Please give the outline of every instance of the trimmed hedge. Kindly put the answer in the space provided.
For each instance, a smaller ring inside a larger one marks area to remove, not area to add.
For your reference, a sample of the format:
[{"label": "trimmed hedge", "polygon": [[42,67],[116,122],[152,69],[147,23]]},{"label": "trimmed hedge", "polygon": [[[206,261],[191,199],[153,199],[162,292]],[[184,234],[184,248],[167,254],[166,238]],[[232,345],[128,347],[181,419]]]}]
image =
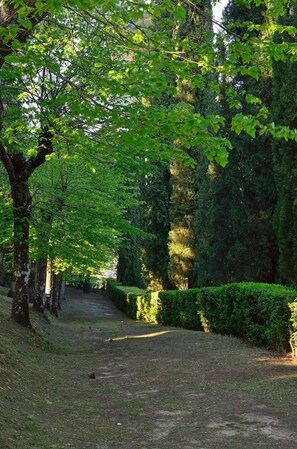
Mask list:
[{"label": "trimmed hedge", "polygon": [[265,346],[278,351],[284,351],[292,349],[290,342],[290,334],[293,330],[294,326],[297,331],[297,315],[294,320],[290,309],[290,304],[296,302],[297,291],[280,285],[261,284],[251,283],[237,283],[224,285],[220,287],[213,287],[201,288],[197,296],[200,307],[200,315],[209,331],[230,335],[244,339],[255,345]]},{"label": "trimmed hedge", "polygon": [[199,316],[198,311],[200,307],[197,297],[200,289],[191,289],[187,290],[160,291],[157,294],[159,298],[159,311],[157,315],[157,321],[164,325],[169,325],[194,330],[199,330],[203,331],[204,329]]},{"label": "trimmed hedge", "polygon": [[118,308],[125,313],[130,317],[137,320],[137,298],[145,295],[146,294],[145,290],[139,289],[138,287],[128,286],[124,286],[119,282],[112,279],[108,279],[106,285],[106,290]]},{"label": "trimmed hedge", "polygon": [[265,346],[278,351],[291,351],[297,354],[297,291],[287,287],[272,284],[242,283],[229,284],[218,287],[210,287],[178,291],[146,292],[138,288],[123,286],[115,280],[107,280],[107,291],[118,307],[131,318],[189,329],[207,331],[230,335],[244,339],[255,345]]}]

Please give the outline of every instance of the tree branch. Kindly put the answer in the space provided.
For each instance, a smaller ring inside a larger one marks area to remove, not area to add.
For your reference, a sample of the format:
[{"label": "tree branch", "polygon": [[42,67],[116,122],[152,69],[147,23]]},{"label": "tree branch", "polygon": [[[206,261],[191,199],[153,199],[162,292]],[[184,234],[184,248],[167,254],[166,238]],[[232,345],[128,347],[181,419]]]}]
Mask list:
[{"label": "tree branch", "polygon": [[[38,14],[35,7],[37,0],[26,0],[25,3],[31,10],[26,19],[27,21],[31,23],[32,27],[31,29],[27,29],[20,26],[14,38],[7,42],[2,38],[0,41],[0,69],[5,62],[5,57],[13,52],[12,46],[12,42],[16,40],[22,43],[26,42],[31,33],[34,26],[38,24],[40,21],[46,17],[47,13]],[[10,2],[0,0],[0,26],[4,28],[8,28],[13,25],[18,25],[18,9]]]},{"label": "tree branch", "polygon": [[8,174],[11,183],[12,185],[15,181],[15,174],[14,167],[8,153],[7,152],[4,146],[0,143],[0,159],[2,162]]},{"label": "tree branch", "polygon": [[25,169],[23,175],[23,179],[28,179],[33,172],[37,168],[45,162],[46,156],[51,154],[53,151],[52,140],[53,136],[51,131],[50,131],[48,126],[45,126],[42,131],[39,137],[39,142],[37,154],[29,159],[28,160],[25,165]]}]

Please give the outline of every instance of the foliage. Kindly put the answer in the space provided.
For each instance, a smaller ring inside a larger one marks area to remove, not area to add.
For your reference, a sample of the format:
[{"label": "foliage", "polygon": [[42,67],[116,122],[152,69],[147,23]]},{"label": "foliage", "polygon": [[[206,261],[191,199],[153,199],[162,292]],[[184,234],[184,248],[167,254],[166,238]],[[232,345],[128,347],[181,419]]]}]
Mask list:
[{"label": "foliage", "polygon": [[[27,306],[28,242],[29,224],[31,224],[31,239],[37,244],[32,253],[38,259],[42,253],[52,256],[57,271],[66,269],[89,270],[112,256],[122,233],[133,229],[123,217],[133,201],[125,188],[133,183],[137,177],[150,174],[150,165],[166,161],[176,172],[177,183],[172,182],[172,197],[177,207],[171,211],[172,231],[170,237],[174,245],[181,246],[182,258],[173,247],[171,270],[175,286],[185,288],[193,266],[195,233],[193,227],[195,184],[192,180],[192,163],[202,155],[224,167],[231,144],[224,131],[225,123],[238,136],[245,132],[254,140],[258,135],[297,140],[297,134],[290,123],[270,123],[269,109],[254,92],[246,92],[245,101],[251,108],[242,109],[240,103],[242,93],[236,84],[223,92],[221,79],[239,80],[240,76],[260,80],[271,66],[272,61],[292,65],[296,61],[295,26],[277,20],[286,13],[284,2],[267,6],[267,22],[247,18],[243,23],[231,23],[227,32],[229,36],[227,58],[221,58],[212,38],[209,2],[186,2],[178,6],[174,0],[138,3],[128,0],[120,2],[95,0],[88,2],[78,0],[46,2],[22,0],[3,3],[0,17],[0,56],[1,78],[0,123],[1,130],[0,157],[7,172],[12,193],[14,218],[15,269],[17,284],[12,314],[21,316]],[[38,167],[49,164],[56,157],[61,161],[67,158],[77,181],[76,162],[81,168],[83,183],[90,183],[93,192],[84,197],[89,206],[82,221],[83,198],[66,189],[49,196],[44,209],[35,209],[32,221],[30,188],[34,187]],[[233,110],[227,120],[209,107],[209,99],[219,100],[223,93]],[[106,185],[101,189],[96,188],[98,178],[85,175],[88,169],[105,177]],[[185,192],[189,201],[185,215],[179,212]],[[98,202],[106,198],[108,210],[101,217]],[[180,227],[184,230],[181,245],[178,238]],[[116,190],[126,191],[122,197],[117,198]],[[91,227],[89,223],[93,216],[98,225]],[[1,219],[6,206],[1,199]],[[157,21],[159,26],[154,29],[150,24]],[[76,221],[81,221],[80,228],[75,227]],[[164,98],[174,99],[165,103]],[[276,36],[286,37],[279,41]],[[237,30],[242,27],[244,35]],[[112,195],[108,198],[109,187]]]},{"label": "foliage", "polygon": [[33,207],[31,237],[31,260],[49,256],[54,261],[55,269],[59,271],[71,270],[76,273],[88,273],[96,271],[113,259],[123,230],[130,231],[131,227],[129,223],[124,220],[123,215],[128,206],[135,203],[134,190],[125,186],[125,179],[118,168],[113,164],[93,161],[91,165],[87,162],[74,160],[70,157],[59,156],[52,159],[35,173],[31,180]]},{"label": "foliage", "polygon": [[145,295],[145,291],[137,287],[131,286],[124,286],[119,282],[112,279],[108,279],[106,283],[106,288],[107,292],[120,310],[127,314],[131,318],[136,319],[138,318],[137,299]]},{"label": "foliage", "polygon": [[[275,139],[273,143],[274,166],[274,170],[277,192],[277,202],[274,219],[274,224],[278,242],[279,252],[279,272],[278,274],[280,282],[295,286],[297,285],[297,251],[296,236],[297,226],[296,203],[296,189],[297,185],[296,170],[296,146],[293,142],[282,139]],[[273,92],[272,115],[276,126],[284,126],[297,127],[296,77],[297,64],[296,59],[292,61],[278,61],[273,64]],[[286,25],[297,26],[297,21],[296,17],[297,9],[296,2],[292,2],[291,9],[291,13],[286,14],[280,21],[280,24]],[[294,44],[296,38],[292,37],[288,33],[276,34],[275,40],[281,45],[289,45]]]},{"label": "foliage", "polygon": [[[274,282],[277,260],[276,241],[272,224],[276,198],[273,171],[273,161],[270,136],[252,135],[245,133],[237,134],[235,126],[230,127],[234,111],[241,111],[245,117],[255,112],[255,104],[259,104],[268,109],[271,103],[271,69],[268,63],[266,68],[262,70],[261,76],[258,81],[239,72],[231,78],[223,77],[221,81],[222,97],[220,103],[220,110],[230,125],[225,131],[232,144],[227,166],[223,169],[214,163],[201,165],[200,171],[199,188],[195,210],[195,233],[197,237],[196,252],[198,256],[195,265],[195,286],[219,285],[226,282],[251,281]],[[227,6],[224,15],[224,23],[230,26],[237,35],[244,36],[249,26],[247,22],[251,20],[259,25],[266,22],[264,5],[255,6],[252,11],[245,5],[230,1]],[[230,49],[222,45],[221,54],[222,59],[229,55]],[[260,38],[259,30],[253,30],[253,38]],[[230,41],[235,38],[230,36]]]},{"label": "foliage", "polygon": [[188,290],[182,290],[162,291],[158,292],[158,295],[160,303],[160,309],[158,315],[158,322],[159,322],[165,325],[171,325],[188,329],[197,330],[203,330],[202,324],[197,312],[198,308],[197,301],[197,295],[200,289],[190,289]]},{"label": "foliage", "polygon": [[211,331],[243,338],[256,345],[265,345],[274,350],[283,351],[292,349],[289,344],[290,337],[291,317],[289,305],[295,301],[297,293],[295,290],[279,285],[248,283],[239,283],[235,284],[228,284],[218,287],[201,288],[197,296],[200,306],[200,313],[208,328]]},{"label": "foliage", "polygon": [[169,260],[168,243],[168,237],[170,229],[170,216],[169,218],[171,189],[170,184],[170,174],[167,165],[165,167],[161,166],[153,168],[152,172],[143,179],[140,186],[140,193],[143,203],[140,212],[142,216],[140,224],[142,228],[148,235],[140,240],[141,248],[142,276],[149,290],[154,291],[169,288],[168,267]]},{"label": "foliage", "polygon": [[228,284],[218,287],[210,287],[178,291],[145,292],[134,287],[124,287],[119,283],[108,279],[107,286],[107,291],[118,307],[130,317],[134,319],[157,322],[166,325],[173,325],[189,329],[210,331],[242,338],[254,345],[265,346],[278,351],[297,350],[296,340],[297,328],[297,291],[280,285],[259,283],[240,283]]},{"label": "foliage", "polygon": [[144,287],[144,285],[141,274],[140,245],[141,233],[139,228],[140,224],[140,207],[135,206],[129,208],[126,214],[126,218],[135,228],[135,232],[131,232],[124,235],[120,246],[118,252],[117,275],[117,280],[126,285],[135,285],[140,288]]},{"label": "foliage", "polygon": [[[201,159],[201,154],[207,152],[205,144],[201,141],[197,146],[185,146],[186,150],[195,162],[195,167],[186,167],[177,161],[173,161],[170,165],[171,182],[170,221],[169,244],[169,264],[168,268],[169,278],[173,287],[183,290],[193,286],[193,266],[198,255],[195,249],[196,243],[200,236],[195,232],[194,223],[197,204],[197,198],[200,186],[197,181],[197,173]],[[204,73],[203,83],[196,83],[202,76],[203,68],[195,65],[184,80],[176,80],[177,90],[176,100],[181,99],[193,107],[193,111],[203,117],[214,113],[215,109],[214,96],[210,88],[212,76],[208,73]],[[189,48],[185,51],[188,58],[197,59],[195,52],[201,46],[208,52],[212,50],[208,47],[213,38],[212,29],[208,20],[190,7],[186,8],[185,22],[178,26],[178,34],[181,42],[189,41],[193,42],[193,48]],[[198,3],[199,8],[211,16],[211,3],[207,0]]]}]

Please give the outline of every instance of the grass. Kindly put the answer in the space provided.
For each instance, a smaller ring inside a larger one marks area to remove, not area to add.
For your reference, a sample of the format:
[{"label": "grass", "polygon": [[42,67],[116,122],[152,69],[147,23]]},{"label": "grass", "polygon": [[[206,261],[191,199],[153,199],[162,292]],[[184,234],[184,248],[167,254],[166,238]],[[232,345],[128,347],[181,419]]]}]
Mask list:
[{"label": "grass", "polygon": [[[48,337],[48,323],[40,316],[32,314],[32,320],[35,331],[24,329],[15,324],[10,318],[11,299],[6,296],[8,289],[0,287],[0,326],[1,330],[0,351],[0,404],[1,408],[0,419],[0,449],[23,449],[27,447],[42,449],[50,449],[43,437],[42,425],[38,423],[38,416],[36,417],[34,411],[39,393],[43,392],[42,377],[43,373],[42,366],[39,362],[50,348]],[[21,443],[19,440],[21,434]]]},{"label": "grass", "polygon": [[[295,363],[262,349],[252,348],[233,338],[134,322],[115,311],[104,296],[91,295],[85,298],[77,291],[70,291],[60,320],[51,319],[50,323],[38,314],[31,314],[35,332],[20,328],[9,319],[11,300],[5,296],[6,290],[0,289],[0,449],[179,449],[253,449],[260,444],[261,449],[295,449],[294,389],[296,385],[297,368]],[[100,316],[102,306],[110,308],[111,316]],[[95,373],[94,380],[89,377],[91,372]]]}]

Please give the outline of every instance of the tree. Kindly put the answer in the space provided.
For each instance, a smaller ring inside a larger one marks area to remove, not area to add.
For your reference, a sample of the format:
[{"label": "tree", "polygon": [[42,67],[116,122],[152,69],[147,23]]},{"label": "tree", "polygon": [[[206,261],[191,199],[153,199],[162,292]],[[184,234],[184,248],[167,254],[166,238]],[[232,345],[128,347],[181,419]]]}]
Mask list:
[{"label": "tree", "polygon": [[168,164],[164,166],[155,167],[150,174],[145,177],[142,182],[140,192],[143,205],[141,209],[142,215],[142,220],[141,227],[148,235],[143,236],[141,240],[141,251],[142,273],[143,278],[149,289],[154,291],[170,288],[168,268],[169,260],[168,242],[170,227],[170,215],[169,217],[171,192],[170,181],[170,174]]},{"label": "tree", "polygon": [[[296,234],[297,218],[296,211],[296,144],[292,141],[281,139],[276,139],[273,143],[274,164],[275,178],[277,190],[277,202],[274,221],[278,244],[279,252],[278,278],[280,282],[295,286],[297,281],[297,257]],[[273,88],[272,92],[273,96],[272,111],[275,126],[289,126],[293,128],[297,127],[296,81],[296,74],[297,64],[295,59],[291,61],[275,61],[273,65]],[[292,27],[296,27],[297,23],[296,17],[297,5],[295,1],[287,3],[287,12],[279,21],[279,25],[283,25]],[[284,33],[276,35],[276,41],[280,44],[291,47],[296,43],[296,38],[292,35],[288,33]]]},{"label": "tree", "polygon": [[[223,170],[218,166],[213,165],[204,171],[204,188],[199,196],[200,200],[199,214],[196,218],[197,233],[204,237],[198,240],[198,258],[196,266],[196,286],[207,285],[238,281],[251,281],[274,282],[277,257],[276,242],[272,224],[276,198],[273,173],[273,161],[271,147],[271,137],[267,136],[242,134],[238,135],[228,127],[225,133],[232,143],[233,148],[229,156],[229,163]],[[257,102],[268,111],[271,103],[271,71],[268,64],[257,80],[240,73],[230,79],[222,79],[223,97],[221,103],[222,113],[231,122],[235,110],[239,110],[247,117],[255,113],[254,106]],[[245,6],[230,1],[225,11],[225,23],[233,25],[233,31],[243,36],[249,26],[249,20],[253,19],[253,23],[261,25],[266,21],[264,5],[253,8],[252,12]],[[253,34],[254,38],[258,37],[257,29]]]},{"label": "tree", "polygon": [[[127,11],[122,7],[104,14],[99,9],[92,14],[88,12],[81,13],[68,8],[67,20],[61,11],[56,14],[55,23],[45,20],[30,36],[30,41],[24,45],[22,53],[8,54],[2,74],[7,96],[13,101],[6,103],[2,126],[2,139],[0,147],[0,155],[9,177],[13,201],[14,221],[14,243],[16,287],[12,315],[17,322],[26,326],[30,325],[28,309],[29,251],[29,227],[31,216],[31,197],[29,187],[29,180],[35,170],[46,162],[60,141],[68,141],[78,156],[85,157],[87,148],[90,153],[114,160],[132,170],[144,148],[147,160],[158,157],[160,149],[165,155],[173,150],[171,143],[184,128],[190,139],[196,137],[197,132],[185,127],[191,116],[184,113],[183,108],[173,108],[169,111],[156,106],[150,108],[141,98],[159,94],[167,87],[165,79],[155,75],[168,60],[167,49],[163,60],[158,53],[137,52],[139,44],[145,35],[121,25]],[[133,65],[128,55],[134,48]],[[133,157],[129,162],[129,151],[133,148]],[[74,29],[78,36],[78,41],[73,37]],[[124,22],[131,20],[132,12]],[[112,28],[109,24],[109,20],[114,21]],[[136,14],[143,13],[137,7]],[[152,44],[159,45],[159,39]],[[162,140],[167,137],[166,145]]]},{"label": "tree", "polygon": [[[168,30],[176,20],[185,21],[184,8],[169,0],[164,6],[158,2],[138,5],[127,0],[110,2],[90,1],[86,10],[84,1],[37,2],[28,0],[6,4],[0,17],[2,21],[1,80],[2,104],[0,157],[8,175],[13,203],[14,229],[14,255],[16,286],[12,315],[16,321],[26,326],[30,325],[27,305],[29,268],[29,228],[31,217],[31,197],[29,181],[36,170],[47,161],[61,142],[68,142],[73,152],[73,156],[87,160],[97,157],[112,161],[133,175],[144,163],[168,160],[189,159],[182,149],[201,146],[208,157],[224,163],[229,142],[216,136],[224,120],[216,115],[205,116],[194,111],[179,95],[176,102],[168,106],[150,103],[149,98],[161,98],[164,93],[177,94],[169,79],[178,79],[178,86],[186,86],[194,64],[202,71],[194,81],[199,84],[211,70],[234,76],[235,67],[230,58],[223,67],[217,67],[213,62],[216,55],[211,42],[206,46],[182,38],[179,33],[169,35]],[[234,42],[233,58],[246,54],[250,55],[238,70],[255,77],[255,67],[249,67],[253,55],[277,50],[280,57],[286,57],[290,49],[279,46],[269,36],[268,43],[257,40]],[[257,130],[291,138],[297,137],[290,129],[268,125],[261,108],[254,117],[236,113],[231,125],[237,133],[245,130],[252,135]],[[140,23],[146,13],[161,20],[162,28],[154,34]],[[208,20],[208,15],[195,4],[191,5],[197,13]],[[164,8],[172,15],[173,21],[169,17],[161,18]],[[197,59],[187,56],[197,54]]]},{"label": "tree", "polygon": [[[185,289],[194,285],[194,265],[199,253],[197,255],[197,239],[201,238],[194,226],[195,217],[197,206],[197,195],[201,186],[200,179],[197,183],[197,173],[206,163],[205,153],[207,145],[203,149],[203,138],[198,146],[191,148],[187,145],[187,151],[196,163],[196,167],[186,167],[178,161],[172,162],[170,168],[172,193],[171,194],[170,222],[169,243],[169,275],[172,285],[179,289]],[[194,8],[188,5],[186,9],[186,20],[178,29],[179,39],[183,42],[191,41],[193,47],[188,50],[188,57],[199,60],[202,54],[212,54],[211,48],[213,37],[211,23],[205,18],[212,15],[210,1],[199,1],[192,3],[207,15],[204,17]],[[211,81],[214,80],[213,76],[207,69],[203,72],[200,68],[195,67],[182,82],[177,79],[177,98],[188,103],[196,113],[200,114],[202,119],[215,111],[215,99],[211,87]]]}]

